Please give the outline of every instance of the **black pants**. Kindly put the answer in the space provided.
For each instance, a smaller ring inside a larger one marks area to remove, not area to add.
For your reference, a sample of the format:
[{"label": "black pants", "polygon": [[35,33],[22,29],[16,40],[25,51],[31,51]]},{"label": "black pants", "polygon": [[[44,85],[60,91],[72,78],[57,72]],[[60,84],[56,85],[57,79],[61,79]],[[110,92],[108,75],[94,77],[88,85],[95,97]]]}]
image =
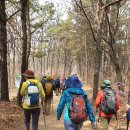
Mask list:
[{"label": "black pants", "polygon": [[38,130],[38,124],[40,113],[40,108],[37,108],[33,109],[24,109],[24,130],[30,130],[30,126],[31,114],[32,116],[32,130]]}]

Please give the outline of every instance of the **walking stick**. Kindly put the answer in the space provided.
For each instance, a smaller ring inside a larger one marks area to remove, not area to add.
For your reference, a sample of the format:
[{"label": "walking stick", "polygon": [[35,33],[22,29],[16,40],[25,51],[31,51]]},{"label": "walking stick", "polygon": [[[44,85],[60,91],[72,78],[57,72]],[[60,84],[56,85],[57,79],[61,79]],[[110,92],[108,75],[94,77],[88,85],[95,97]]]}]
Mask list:
[{"label": "walking stick", "polygon": [[98,114],[99,110],[100,109],[96,108],[96,130],[97,128],[97,124],[99,121],[99,112]]},{"label": "walking stick", "polygon": [[44,112],[43,103],[42,105],[42,111],[43,115],[44,121],[45,130],[47,130],[46,119],[45,118],[45,114],[43,112]]}]

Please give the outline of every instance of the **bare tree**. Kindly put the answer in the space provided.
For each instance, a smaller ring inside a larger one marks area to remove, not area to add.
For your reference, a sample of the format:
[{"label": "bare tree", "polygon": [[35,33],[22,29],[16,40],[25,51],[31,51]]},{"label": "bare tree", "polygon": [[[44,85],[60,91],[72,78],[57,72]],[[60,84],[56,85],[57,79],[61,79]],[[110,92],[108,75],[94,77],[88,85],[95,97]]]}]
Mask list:
[{"label": "bare tree", "polygon": [[6,24],[6,20],[5,5],[5,0],[1,0],[3,1],[0,1],[0,100],[4,101],[2,100],[8,101],[9,99],[8,84],[8,79],[7,64],[7,35]]}]

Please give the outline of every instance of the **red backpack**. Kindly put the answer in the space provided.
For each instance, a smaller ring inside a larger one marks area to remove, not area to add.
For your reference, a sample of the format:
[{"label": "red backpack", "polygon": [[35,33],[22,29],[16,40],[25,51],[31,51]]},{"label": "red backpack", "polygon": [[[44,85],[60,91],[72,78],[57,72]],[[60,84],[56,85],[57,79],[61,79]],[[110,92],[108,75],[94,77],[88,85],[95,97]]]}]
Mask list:
[{"label": "red backpack", "polygon": [[83,95],[73,95],[72,98],[69,109],[69,116],[72,122],[75,123],[81,123],[85,121],[86,119],[87,121],[87,115],[88,117],[86,106],[85,99],[81,96]]}]

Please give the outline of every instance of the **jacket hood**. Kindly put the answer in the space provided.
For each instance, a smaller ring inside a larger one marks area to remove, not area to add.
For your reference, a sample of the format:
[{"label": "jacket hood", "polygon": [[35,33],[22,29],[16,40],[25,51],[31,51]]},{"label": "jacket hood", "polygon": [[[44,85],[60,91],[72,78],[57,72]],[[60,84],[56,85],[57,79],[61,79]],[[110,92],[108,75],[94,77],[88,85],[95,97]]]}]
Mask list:
[{"label": "jacket hood", "polygon": [[80,95],[85,95],[85,93],[83,89],[81,88],[67,88],[66,93],[71,94],[72,93]]}]

